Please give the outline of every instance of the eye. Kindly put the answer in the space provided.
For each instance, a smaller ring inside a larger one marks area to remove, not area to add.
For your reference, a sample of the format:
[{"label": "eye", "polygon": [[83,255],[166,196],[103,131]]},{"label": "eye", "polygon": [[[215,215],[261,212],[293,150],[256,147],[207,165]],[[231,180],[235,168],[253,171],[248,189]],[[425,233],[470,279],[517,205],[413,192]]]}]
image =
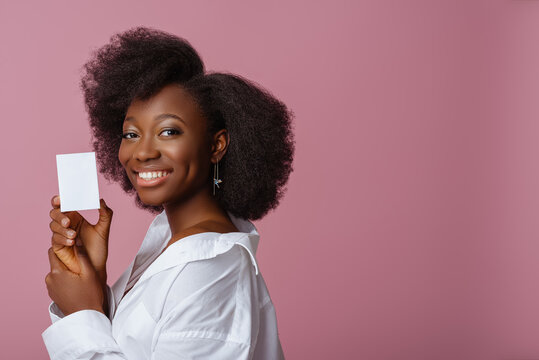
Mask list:
[{"label": "eye", "polygon": [[[181,132],[175,129],[164,129],[161,133],[171,132],[171,134],[165,137],[169,137],[176,134],[181,134]],[[133,137],[129,135],[135,135],[136,137],[136,134],[132,132],[128,132],[123,134],[122,133],[122,138],[125,139],[132,139]]]},{"label": "eye", "polygon": [[135,133],[129,132],[128,133],[124,133],[122,136],[122,138],[128,139],[132,139],[131,138],[127,136]]},{"label": "eye", "polygon": [[165,129],[160,133],[170,132],[174,133],[172,135],[176,134],[180,134],[180,132],[178,130],[174,129]]}]

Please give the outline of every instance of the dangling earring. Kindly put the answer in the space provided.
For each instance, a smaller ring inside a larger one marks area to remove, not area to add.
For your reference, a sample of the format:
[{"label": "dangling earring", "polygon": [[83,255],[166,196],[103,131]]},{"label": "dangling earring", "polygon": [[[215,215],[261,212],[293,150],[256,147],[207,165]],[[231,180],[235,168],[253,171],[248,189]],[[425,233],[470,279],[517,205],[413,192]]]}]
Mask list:
[{"label": "dangling earring", "polygon": [[217,161],[214,165],[214,171],[213,188],[213,195],[215,195],[215,185],[216,187],[216,184],[219,189],[219,185],[217,185],[223,181],[220,178],[219,180],[218,171],[218,165],[219,161]]}]

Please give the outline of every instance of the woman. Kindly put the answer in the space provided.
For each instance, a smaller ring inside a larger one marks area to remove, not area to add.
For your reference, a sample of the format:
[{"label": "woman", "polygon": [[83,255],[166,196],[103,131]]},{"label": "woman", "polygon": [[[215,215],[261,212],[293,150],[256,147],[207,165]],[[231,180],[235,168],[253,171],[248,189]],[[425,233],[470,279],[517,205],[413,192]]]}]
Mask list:
[{"label": "woman", "polygon": [[98,223],[90,224],[77,212],[59,212],[59,196],[53,196],[51,213],[52,246],[49,250],[51,270],[45,280],[52,301],[49,310],[53,324],[41,333],[51,359],[284,359],[278,335],[275,311],[255,258],[259,235],[251,220],[259,219],[277,206],[290,173],[294,150],[290,113],[284,104],[249,81],[231,74],[204,74],[204,67],[197,52],[183,39],[157,30],[139,27],[114,36],[86,65],[81,84],[95,140],[93,144],[100,170],[107,179],[119,182],[126,193],[135,193],[137,206],[156,214],[133,262],[112,287],[107,286],[106,265],[109,233],[113,212],[101,198]]}]

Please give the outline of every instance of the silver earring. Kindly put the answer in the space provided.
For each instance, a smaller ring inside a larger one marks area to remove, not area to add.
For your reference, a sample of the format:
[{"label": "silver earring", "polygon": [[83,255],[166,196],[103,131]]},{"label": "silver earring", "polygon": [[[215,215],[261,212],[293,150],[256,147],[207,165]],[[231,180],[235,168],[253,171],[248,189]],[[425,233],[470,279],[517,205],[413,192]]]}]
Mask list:
[{"label": "silver earring", "polygon": [[219,189],[219,185],[217,185],[223,181],[220,178],[219,180],[218,171],[218,165],[219,161],[217,161],[214,165],[214,170],[213,187],[213,195],[215,195],[215,185],[216,187],[216,184]]}]

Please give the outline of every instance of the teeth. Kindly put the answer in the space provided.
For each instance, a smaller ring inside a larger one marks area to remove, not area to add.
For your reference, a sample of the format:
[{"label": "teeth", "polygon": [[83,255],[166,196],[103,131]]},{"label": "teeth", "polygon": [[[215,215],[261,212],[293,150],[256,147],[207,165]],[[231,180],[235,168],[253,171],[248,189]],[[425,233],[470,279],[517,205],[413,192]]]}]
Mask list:
[{"label": "teeth", "polygon": [[168,173],[165,171],[159,171],[155,172],[144,172],[138,173],[138,176],[146,180],[156,179],[155,178],[166,176]]}]

